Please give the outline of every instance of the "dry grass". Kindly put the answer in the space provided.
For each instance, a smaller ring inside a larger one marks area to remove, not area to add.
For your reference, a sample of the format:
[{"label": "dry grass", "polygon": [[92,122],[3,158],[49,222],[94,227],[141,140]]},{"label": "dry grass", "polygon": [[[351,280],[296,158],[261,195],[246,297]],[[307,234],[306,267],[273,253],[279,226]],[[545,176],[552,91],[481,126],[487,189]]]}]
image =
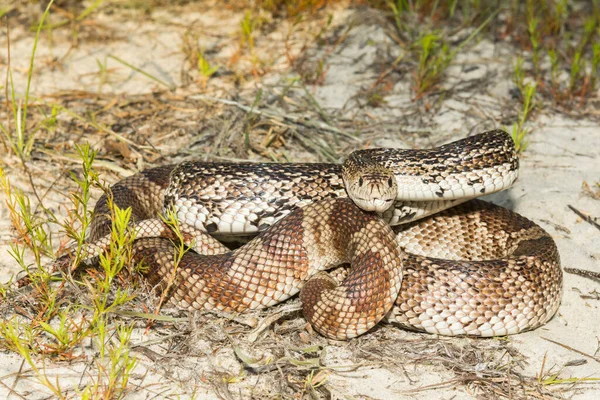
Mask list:
[{"label": "dry grass", "polygon": [[[561,391],[540,383],[537,378],[524,376],[519,373],[526,361],[505,339],[482,340],[462,338],[443,338],[420,334],[403,332],[390,325],[382,325],[372,333],[347,343],[327,340],[309,330],[299,311],[285,312],[290,304],[281,305],[264,312],[253,312],[235,317],[209,313],[197,313],[192,315],[167,308],[162,310],[160,319],[153,317],[147,318],[147,305],[155,298],[140,291],[137,299],[111,316],[111,320],[128,322],[138,334],[151,327],[153,333],[151,339],[130,344],[130,351],[142,363],[151,363],[153,372],[167,379],[161,387],[173,384],[183,388],[210,384],[222,398],[235,398],[240,394],[245,398],[295,398],[302,394],[312,398],[326,398],[344,389],[329,383],[330,379],[356,373],[368,374],[381,368],[393,372],[415,389],[397,391],[397,395],[407,395],[439,388],[460,386],[473,395],[491,398],[529,399],[533,396],[544,398],[561,398]],[[27,293],[7,297],[0,310],[3,318],[9,318],[17,309],[22,316],[25,310],[32,312],[38,307]],[[89,351],[76,351],[70,353],[48,354],[55,363],[67,362],[70,366],[87,362]],[[67,286],[60,301],[77,304],[91,302],[89,295]],[[424,369],[449,377],[433,385],[421,385],[419,377]],[[270,322],[259,335],[254,336],[254,329],[268,318]],[[140,381],[141,390],[153,394],[153,387],[144,388]],[[346,355],[331,357],[327,355],[340,353]],[[53,341],[46,341],[46,346],[51,346]],[[133,383],[141,378],[133,376]]]}]

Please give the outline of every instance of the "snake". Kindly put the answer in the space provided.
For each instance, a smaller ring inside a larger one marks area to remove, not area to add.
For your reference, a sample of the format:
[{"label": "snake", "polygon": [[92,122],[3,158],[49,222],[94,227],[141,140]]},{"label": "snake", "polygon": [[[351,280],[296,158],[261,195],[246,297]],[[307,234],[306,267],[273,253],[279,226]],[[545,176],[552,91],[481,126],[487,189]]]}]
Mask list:
[{"label": "snake", "polygon": [[[235,313],[270,307],[299,294],[304,316],[318,334],[343,341],[367,333],[383,319],[406,329],[442,335],[490,337],[514,334],[537,328],[550,320],[557,310],[562,296],[562,274],[557,246],[550,235],[534,222],[509,210],[475,198],[509,188],[518,177],[519,161],[511,136],[501,130],[492,130],[431,149],[368,149],[352,152],[343,163],[229,163],[189,161],[143,170],[116,183],[95,204],[85,256],[89,260],[105,251],[110,241],[112,207],[131,208],[131,222],[137,238],[132,246],[133,262],[144,266],[139,270],[151,286],[165,293],[172,304],[187,310],[218,310]],[[222,243],[229,238],[252,236],[247,243],[231,251]],[[175,256],[174,248],[181,239],[189,246],[180,258]],[[171,215],[176,222],[175,227],[159,216]],[[329,272],[339,266],[346,267],[341,274]]]}]

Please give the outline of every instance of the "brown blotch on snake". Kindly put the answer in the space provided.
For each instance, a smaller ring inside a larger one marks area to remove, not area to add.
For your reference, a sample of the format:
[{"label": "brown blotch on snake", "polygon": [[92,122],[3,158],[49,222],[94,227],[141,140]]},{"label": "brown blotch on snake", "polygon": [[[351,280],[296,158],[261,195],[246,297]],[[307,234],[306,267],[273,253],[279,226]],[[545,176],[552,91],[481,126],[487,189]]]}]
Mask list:
[{"label": "brown blotch on snake", "polygon": [[[326,199],[307,207],[296,210],[245,245],[225,254],[206,256],[191,252],[185,254],[179,263],[171,300],[181,307],[189,309],[216,309],[231,312],[240,312],[267,307],[294,296],[307,282],[311,289],[304,292],[302,297],[305,316],[319,332],[328,337],[339,339],[348,339],[362,334],[379,322],[392,307],[400,289],[402,253],[396,245],[394,234],[389,226],[373,214],[367,214],[354,205],[350,199]],[[147,265],[143,272],[151,284],[165,287],[175,269],[172,243],[166,239],[145,238],[134,243],[135,262]],[[320,284],[327,275],[317,273],[343,263],[351,263],[352,269],[343,282],[325,286]]]}]

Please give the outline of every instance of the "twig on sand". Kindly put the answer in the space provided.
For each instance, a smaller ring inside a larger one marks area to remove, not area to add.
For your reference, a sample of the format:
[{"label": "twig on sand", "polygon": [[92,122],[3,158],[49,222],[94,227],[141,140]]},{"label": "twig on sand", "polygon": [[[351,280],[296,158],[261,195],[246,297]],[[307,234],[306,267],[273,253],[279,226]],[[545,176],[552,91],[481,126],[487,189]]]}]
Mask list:
[{"label": "twig on sand", "polygon": [[403,391],[401,392],[404,394],[413,394],[428,390],[438,389],[462,383],[465,384],[471,382],[483,382],[491,384],[498,382],[503,382],[505,378],[485,378],[479,377],[473,373],[468,375],[459,377],[441,382],[419,387],[419,388]]},{"label": "twig on sand", "polygon": [[564,271],[568,273],[574,274],[585,277],[590,279],[599,280],[600,282],[600,272],[597,272],[575,268],[564,268]]},{"label": "twig on sand", "polygon": [[600,363],[600,358],[594,356],[581,351],[573,348],[569,346],[553,340],[544,337],[540,337],[543,339],[557,345],[586,357],[591,359],[599,363]]},{"label": "twig on sand", "polygon": [[251,332],[250,332],[246,338],[250,342],[255,342],[260,334],[272,324],[281,318],[285,315],[302,309],[300,304],[291,304],[287,307],[282,307],[278,312],[263,319],[257,327]]},{"label": "twig on sand", "polygon": [[596,218],[577,209],[571,205],[568,205],[569,208],[580,217],[584,220],[589,223],[593,226],[600,230],[600,225],[597,221],[596,223]]}]

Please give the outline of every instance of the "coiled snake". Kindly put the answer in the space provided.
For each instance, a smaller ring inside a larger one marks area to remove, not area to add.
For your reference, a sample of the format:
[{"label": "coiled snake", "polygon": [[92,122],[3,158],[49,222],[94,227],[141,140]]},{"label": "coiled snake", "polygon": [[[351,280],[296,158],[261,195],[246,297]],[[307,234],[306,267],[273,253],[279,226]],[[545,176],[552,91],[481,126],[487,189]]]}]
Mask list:
[{"label": "coiled snake", "polygon": [[[518,175],[518,161],[512,140],[504,131],[491,131],[430,150],[373,149],[355,152],[342,164],[237,164],[188,162],[147,170],[120,181],[111,188],[113,203],[122,208],[131,206],[138,239],[134,244],[134,260],[145,264],[144,274],[150,283],[164,289],[172,277],[169,295],[172,302],[186,309],[216,309],[235,312],[271,306],[300,292],[304,315],[317,331],[330,338],[348,339],[366,332],[385,317],[407,328],[446,335],[494,336],[512,334],[535,328],[548,321],[558,309],[562,291],[562,275],[556,244],[542,228],[509,210],[472,198],[509,187]],[[106,248],[110,226],[108,197],[103,195],[96,205],[86,256],[91,258]],[[172,231],[157,216],[171,207],[175,212],[185,239],[195,251],[187,251],[175,266]],[[206,233],[216,237],[259,234],[248,243],[231,252]],[[352,266],[341,282],[324,271],[347,262]]]}]

